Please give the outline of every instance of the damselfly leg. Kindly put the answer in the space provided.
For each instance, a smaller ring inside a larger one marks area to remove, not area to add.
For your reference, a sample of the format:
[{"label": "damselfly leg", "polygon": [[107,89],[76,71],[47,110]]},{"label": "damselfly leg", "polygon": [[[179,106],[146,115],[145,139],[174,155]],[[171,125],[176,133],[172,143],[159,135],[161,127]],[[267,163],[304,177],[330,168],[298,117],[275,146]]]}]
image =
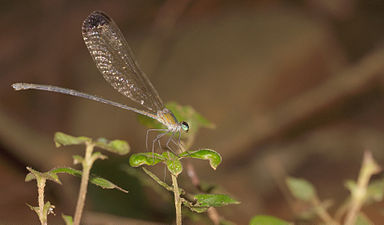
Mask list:
[{"label": "damselfly leg", "polygon": [[161,142],[161,138],[168,134],[170,134],[170,137],[167,139],[165,147],[169,150],[176,155],[178,155],[177,154],[170,145],[172,143],[176,146],[182,151],[181,136],[181,132],[177,132],[179,133],[178,141],[174,140],[175,134],[175,132],[171,132],[167,129],[148,129],[146,135],[146,147],[147,151],[149,150],[148,147],[148,141],[150,132],[154,131],[161,132],[165,132],[158,134],[152,141],[152,143],[151,150],[153,154],[155,151],[155,144],[157,140],[159,147],[159,149],[162,149]]},{"label": "damselfly leg", "polygon": [[146,138],[145,142],[146,146],[146,150],[148,151],[148,139],[149,133],[153,131],[162,132],[162,131],[166,132],[169,130],[167,129],[148,129],[146,133]]},{"label": "damselfly leg", "polygon": [[161,146],[160,139],[164,136],[170,132],[168,131],[164,133],[162,133],[157,135],[156,137],[152,142],[152,154],[154,159],[154,153],[155,151],[154,146],[157,140],[161,149]]}]

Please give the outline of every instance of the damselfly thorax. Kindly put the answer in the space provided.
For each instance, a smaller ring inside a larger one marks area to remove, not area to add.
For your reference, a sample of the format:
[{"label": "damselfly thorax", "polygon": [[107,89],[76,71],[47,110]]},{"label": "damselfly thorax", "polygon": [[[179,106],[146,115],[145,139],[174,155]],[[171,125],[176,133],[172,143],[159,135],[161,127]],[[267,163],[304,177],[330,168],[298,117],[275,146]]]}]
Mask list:
[{"label": "damselfly thorax", "polygon": [[157,114],[158,121],[168,128],[169,131],[172,132],[180,132],[180,131],[185,129],[185,128],[183,129],[183,123],[179,123],[174,115],[169,109],[165,108],[161,111],[158,111]]}]

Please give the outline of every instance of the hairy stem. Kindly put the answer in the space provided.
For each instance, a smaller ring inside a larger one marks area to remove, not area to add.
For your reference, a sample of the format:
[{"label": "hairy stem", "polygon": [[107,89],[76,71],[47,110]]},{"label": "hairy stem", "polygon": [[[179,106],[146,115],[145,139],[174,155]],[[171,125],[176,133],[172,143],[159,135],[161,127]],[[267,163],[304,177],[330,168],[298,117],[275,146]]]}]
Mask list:
[{"label": "hairy stem", "polygon": [[373,159],[370,152],[365,152],[362,165],[357,182],[356,188],[353,190],[351,190],[351,195],[352,195],[349,207],[349,211],[347,213],[344,225],[351,225],[355,224],[356,218],[363,204],[366,195],[367,189],[371,176],[379,172],[381,169],[376,163]]},{"label": "hairy stem", "polygon": [[47,225],[47,218],[45,214],[44,216],[44,205],[45,207],[44,198],[44,192],[46,181],[46,179],[44,178],[39,178],[37,179],[38,193],[38,200],[39,210],[39,214],[38,214],[41,225]]},{"label": "hairy stem", "polygon": [[90,170],[94,161],[91,156],[93,151],[94,145],[90,143],[87,143],[85,157],[82,163],[83,168],[81,182],[78,199],[77,202],[73,225],[80,225],[81,218],[85,202],[90,172]]},{"label": "hairy stem", "polygon": [[179,189],[177,181],[177,176],[171,174],[173,187],[174,197],[175,204],[176,216],[176,225],[181,225],[182,223],[181,206],[181,201],[180,196]]}]

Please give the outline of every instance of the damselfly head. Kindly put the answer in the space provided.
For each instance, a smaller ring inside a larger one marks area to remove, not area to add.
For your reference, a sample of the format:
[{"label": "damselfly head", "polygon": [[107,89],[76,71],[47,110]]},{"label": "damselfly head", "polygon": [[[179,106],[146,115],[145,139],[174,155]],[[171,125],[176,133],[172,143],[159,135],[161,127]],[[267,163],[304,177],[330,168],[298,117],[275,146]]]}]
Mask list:
[{"label": "damselfly head", "polygon": [[183,121],[180,123],[180,124],[183,131],[185,131],[187,134],[189,130],[189,124],[187,122]]}]

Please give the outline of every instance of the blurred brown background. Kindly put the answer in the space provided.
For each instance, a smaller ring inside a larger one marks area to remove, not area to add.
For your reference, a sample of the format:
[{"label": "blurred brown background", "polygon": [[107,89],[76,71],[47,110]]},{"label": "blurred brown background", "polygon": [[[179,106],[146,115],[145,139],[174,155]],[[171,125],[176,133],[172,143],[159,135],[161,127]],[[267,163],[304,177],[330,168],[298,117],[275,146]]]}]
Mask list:
[{"label": "blurred brown background", "polygon": [[[78,151],[55,149],[52,139],[54,131],[61,131],[77,136],[116,138],[127,140],[131,144],[133,153],[145,150],[145,128],[138,123],[134,114],[113,107],[63,95],[36,91],[14,92],[10,85],[15,82],[29,82],[55,85],[80,90],[130,105],[134,104],[116,92],[103,80],[86,49],[81,36],[81,22],[94,10],[103,10],[115,20],[133,49],[142,68],[148,75],[164,101],[174,100],[181,104],[190,105],[216,125],[216,130],[200,130],[194,148],[209,147],[223,154],[223,162],[217,171],[212,171],[206,162],[194,162],[201,180],[220,185],[221,192],[229,193],[242,204],[219,209],[220,215],[239,224],[246,224],[254,214],[269,214],[293,221],[295,212],[281,187],[285,175],[303,177],[315,184],[322,199],[332,199],[338,204],[349,194],[343,185],[344,180],[356,178],[364,150],[370,149],[378,162],[384,165],[383,115],[384,31],[384,0],[305,0],[285,1],[281,0],[259,1],[199,0],[59,1],[44,0],[40,1],[0,1],[0,22],[2,29],[0,37],[0,224],[37,224],[37,218],[24,203],[36,204],[36,189],[34,183],[23,183],[27,165],[44,171],[56,166],[71,165],[71,154]],[[148,188],[141,186],[137,179],[122,172],[116,164],[127,163],[128,158],[116,159],[112,157],[111,161],[97,162],[94,172],[109,178],[131,192],[127,195],[92,187],[87,202],[87,224],[103,224],[102,221],[119,221],[123,224],[148,224],[150,220],[158,224],[170,224],[173,217],[172,202],[165,201]],[[47,197],[56,207],[58,216],[49,219],[60,225],[60,213],[72,214],[78,180],[68,178],[62,186],[47,184]],[[366,209],[365,213],[377,222],[384,220],[382,205],[378,204]],[[198,224],[187,219],[185,224]],[[184,177],[185,186],[189,184],[188,178]]]}]

